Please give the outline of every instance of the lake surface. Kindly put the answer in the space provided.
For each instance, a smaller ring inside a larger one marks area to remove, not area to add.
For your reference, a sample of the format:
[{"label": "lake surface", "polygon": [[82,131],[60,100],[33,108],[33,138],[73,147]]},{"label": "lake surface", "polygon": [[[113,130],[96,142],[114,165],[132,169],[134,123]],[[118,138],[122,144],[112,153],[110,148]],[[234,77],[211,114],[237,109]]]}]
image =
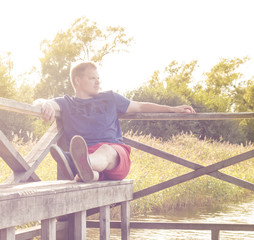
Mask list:
[{"label": "lake surface", "polygon": [[[168,215],[151,215],[144,217],[136,218],[132,218],[133,221],[168,222],[200,223],[225,223],[248,224],[254,224],[254,195],[252,198],[243,203],[230,205],[226,208],[220,209],[201,209],[193,211],[190,210],[186,211],[177,211]],[[186,230],[158,230],[148,229],[150,230],[142,229],[131,229],[131,234],[130,239],[153,240],[211,240],[211,231],[196,231]],[[220,231],[220,240],[254,240],[254,232],[242,232],[224,231]],[[95,229],[88,229],[87,234],[87,239],[92,240],[99,239],[99,230]],[[120,230],[116,229],[111,229],[111,235],[110,239],[115,240],[120,240]]]}]

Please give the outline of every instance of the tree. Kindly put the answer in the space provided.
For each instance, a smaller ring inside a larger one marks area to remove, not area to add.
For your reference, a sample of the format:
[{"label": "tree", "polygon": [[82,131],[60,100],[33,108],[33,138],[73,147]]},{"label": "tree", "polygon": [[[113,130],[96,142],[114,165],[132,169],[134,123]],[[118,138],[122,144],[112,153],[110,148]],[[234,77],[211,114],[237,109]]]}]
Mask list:
[{"label": "tree", "polygon": [[[205,107],[201,111],[214,112],[237,112],[252,111],[254,110],[250,100],[251,94],[250,95],[253,84],[253,80],[246,80],[242,78],[242,73],[238,72],[239,67],[249,60],[249,58],[245,57],[244,58],[222,59],[208,72],[204,74],[205,77],[204,84],[196,84],[195,89],[196,95],[194,96],[195,102],[198,102]],[[235,120],[231,121],[214,121],[210,124],[205,122],[202,124],[208,126],[203,128],[203,135],[208,134],[213,138],[218,139],[221,135],[225,141],[226,140],[235,143],[253,140],[253,136],[254,130],[252,121],[240,120]]]},{"label": "tree", "polygon": [[[241,112],[254,112],[254,101],[253,103],[254,95],[254,79],[252,76],[252,79],[250,79],[244,82],[241,87],[238,88],[235,95],[235,110]],[[246,141],[253,141],[254,131],[254,120],[252,119],[245,119],[240,121],[240,127],[242,131],[246,137]]]},{"label": "tree", "polygon": [[[19,88],[16,80],[13,76],[12,72],[14,66],[11,57],[11,53],[7,53],[0,57],[0,97],[12,99],[19,101],[31,103],[32,101],[33,91],[32,87],[24,82],[19,84]],[[26,134],[29,132],[32,133],[33,129],[32,119],[28,116],[17,113],[12,112],[8,112],[1,110],[0,119],[0,128],[3,133],[11,140],[14,134],[26,141],[30,137]]]},{"label": "tree", "polygon": [[93,61],[100,64],[106,55],[125,50],[131,44],[133,40],[126,36],[124,28],[120,27],[108,27],[104,29],[99,28],[95,22],[91,22],[86,18],[83,17],[78,19],[72,24],[70,28],[65,31],[59,31],[53,41],[43,41],[41,45],[44,56],[41,59],[41,69],[42,75],[40,83],[36,86],[35,93],[35,98],[41,97],[50,98],[67,94],[73,95],[73,90],[70,83],[69,74],[70,68],[72,63],[80,60],[87,61]]},{"label": "tree", "polygon": [[[11,57],[11,53],[9,52],[0,57],[0,80],[1,78],[0,85],[0,97],[11,99],[17,99],[16,84],[16,82],[12,75],[13,67],[13,63]],[[6,111],[0,110],[1,114],[0,115],[0,128],[2,132],[10,138],[13,134],[14,133],[18,132],[17,115],[17,114],[9,112],[10,113],[6,114]]]},{"label": "tree", "polygon": [[15,98],[16,93],[15,82],[15,81],[12,76],[13,64],[12,60],[11,59],[11,53],[9,52],[3,56],[0,56],[0,80],[1,78],[0,85],[0,96],[6,98]]},{"label": "tree", "polygon": [[[14,99],[16,98],[15,81],[12,76],[13,64],[12,60],[11,59],[11,53],[7,53],[2,56],[0,56],[0,80],[1,78],[0,85],[0,97]],[[12,113],[8,114],[2,110],[0,110],[1,114],[0,115],[0,127],[1,131],[8,136],[11,136],[11,132],[14,130],[14,126],[11,124],[15,121],[13,121],[15,118],[15,114]]]},{"label": "tree", "polygon": [[[193,95],[192,90],[190,86],[192,79],[192,73],[196,66],[197,62],[193,61],[188,64],[183,64],[179,65],[176,61],[172,61],[166,68],[163,74],[164,78],[160,78],[160,71],[155,71],[153,75],[149,81],[142,86],[135,90],[129,92],[125,95],[129,98],[136,101],[144,101],[167,105],[174,106],[185,104],[191,104],[190,99],[191,101]],[[195,129],[201,129],[196,125],[199,124],[197,121],[156,121],[158,120],[150,121],[134,121],[125,121],[121,123],[122,129],[124,133],[129,131],[130,129],[134,132],[147,135],[151,134],[151,136],[160,138],[164,140],[168,140],[171,136],[177,134],[181,132],[195,132]]]},{"label": "tree", "polygon": [[165,72],[166,76],[163,81],[165,86],[166,86],[166,90],[170,90],[170,91],[178,94],[188,101],[193,98],[194,93],[190,85],[193,81],[193,73],[197,66],[197,62],[196,60],[194,61],[189,62],[191,63],[183,64],[179,65],[179,63],[175,61],[173,61],[165,68]]},{"label": "tree", "polygon": [[243,92],[243,87],[246,87],[241,78],[242,74],[240,72],[236,72],[240,66],[246,62],[248,58],[236,58],[232,59],[223,59],[211,69],[211,71],[204,74],[205,77],[203,85],[197,83],[196,89],[200,90],[196,96],[196,99],[209,109],[216,112],[226,112],[235,110],[235,105],[239,99],[239,94],[241,95]]},{"label": "tree", "polygon": [[[126,94],[130,99],[138,101],[150,101],[173,106],[177,105],[186,104],[192,105],[198,112],[218,112],[241,111],[253,111],[253,107],[254,87],[253,80],[244,81],[241,79],[242,74],[237,71],[240,65],[246,62],[247,58],[240,59],[237,58],[233,59],[223,59],[211,69],[211,71],[204,74],[205,80],[194,84],[192,75],[197,65],[197,61],[193,61],[187,64],[179,64],[175,61],[171,62],[165,69],[161,80],[159,71],[155,71],[151,79],[141,87]],[[226,121],[138,121],[122,122],[124,133],[130,129],[137,133],[150,134],[155,137],[160,137],[165,140],[180,132],[191,132],[201,138],[212,138],[210,139],[229,141],[232,143],[239,143],[248,140],[253,140],[254,130],[253,121],[236,121],[238,120]]]}]

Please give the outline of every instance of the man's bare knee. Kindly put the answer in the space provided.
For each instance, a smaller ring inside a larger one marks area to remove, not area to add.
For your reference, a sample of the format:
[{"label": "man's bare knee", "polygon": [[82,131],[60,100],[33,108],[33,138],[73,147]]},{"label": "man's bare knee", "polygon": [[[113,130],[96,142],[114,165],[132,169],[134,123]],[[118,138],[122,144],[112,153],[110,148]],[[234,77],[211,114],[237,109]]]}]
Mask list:
[{"label": "man's bare knee", "polygon": [[108,162],[108,166],[107,166],[106,170],[110,170],[115,168],[119,163],[119,156],[117,152],[112,146],[105,144],[101,146],[102,150],[105,154],[106,160]]},{"label": "man's bare knee", "polygon": [[107,170],[111,170],[115,168],[119,163],[120,159],[118,154],[114,148],[109,145],[105,144],[103,144],[93,153],[90,155],[90,159],[94,170],[99,171]]}]

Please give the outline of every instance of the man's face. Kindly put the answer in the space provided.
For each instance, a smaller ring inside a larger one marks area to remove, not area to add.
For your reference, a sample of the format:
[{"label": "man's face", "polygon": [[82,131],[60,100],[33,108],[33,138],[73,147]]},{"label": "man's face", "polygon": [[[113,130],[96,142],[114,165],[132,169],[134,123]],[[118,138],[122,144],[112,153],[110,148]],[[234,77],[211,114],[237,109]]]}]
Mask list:
[{"label": "man's face", "polygon": [[91,67],[89,67],[84,71],[82,76],[77,78],[77,82],[76,93],[77,97],[84,98],[90,98],[95,96],[98,94],[100,86],[99,77],[99,75],[96,68]]}]

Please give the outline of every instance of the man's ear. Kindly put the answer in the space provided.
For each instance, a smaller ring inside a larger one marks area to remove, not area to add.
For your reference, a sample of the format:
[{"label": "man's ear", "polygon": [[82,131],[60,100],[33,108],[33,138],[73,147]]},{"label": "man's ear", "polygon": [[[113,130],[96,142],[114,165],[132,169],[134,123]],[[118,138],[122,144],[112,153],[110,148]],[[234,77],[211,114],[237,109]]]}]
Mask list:
[{"label": "man's ear", "polygon": [[77,87],[79,86],[80,81],[80,77],[78,76],[77,75],[74,79],[74,86]]}]

